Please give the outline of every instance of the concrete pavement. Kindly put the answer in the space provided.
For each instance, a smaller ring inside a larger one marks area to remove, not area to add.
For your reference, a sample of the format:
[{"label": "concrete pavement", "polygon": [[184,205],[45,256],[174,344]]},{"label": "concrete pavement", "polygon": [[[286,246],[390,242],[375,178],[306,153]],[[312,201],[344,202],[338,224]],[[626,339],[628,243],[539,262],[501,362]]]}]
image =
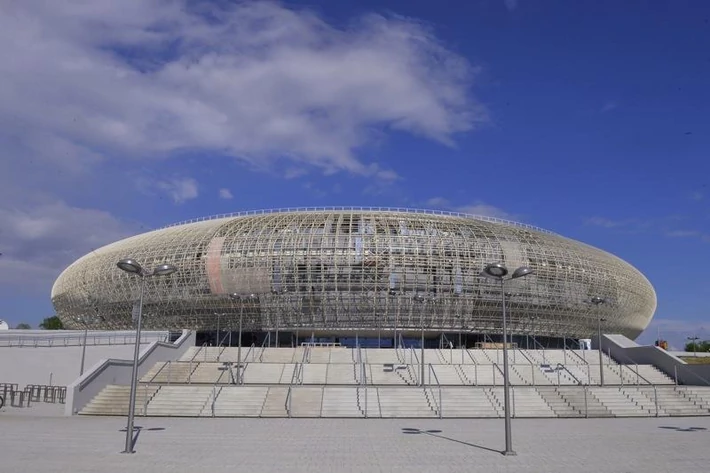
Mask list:
[{"label": "concrete pavement", "polygon": [[244,419],[215,419],[137,418],[136,425],[141,427],[135,454],[123,455],[125,418],[75,416],[70,418],[30,416],[6,411],[0,414],[0,458],[4,471],[40,472],[44,473],[63,472],[231,472],[241,471],[268,472],[365,472],[434,471],[438,473],[475,471],[588,472],[606,471],[612,473],[682,471],[704,471],[710,463],[710,418],[572,419],[513,419],[513,444],[518,456],[505,458],[498,452],[504,446],[503,419]]}]

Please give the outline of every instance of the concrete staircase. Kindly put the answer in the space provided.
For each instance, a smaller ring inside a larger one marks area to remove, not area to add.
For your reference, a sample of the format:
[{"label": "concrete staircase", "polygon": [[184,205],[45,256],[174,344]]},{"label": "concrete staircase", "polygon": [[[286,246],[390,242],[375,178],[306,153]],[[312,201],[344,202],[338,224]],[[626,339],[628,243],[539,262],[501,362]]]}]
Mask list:
[{"label": "concrete staircase", "polygon": [[476,418],[499,417],[499,409],[496,408],[490,398],[486,394],[482,388],[476,388],[468,387],[464,388],[448,387],[442,387],[442,416],[449,418]]},{"label": "concrete staircase", "polygon": [[[364,413],[358,406],[358,390],[352,387],[326,387],[323,395],[321,413],[322,417],[364,417]],[[364,395],[364,388],[359,391]]]},{"label": "concrete staircase", "polygon": [[[108,385],[79,412],[80,415],[93,415],[126,416],[128,413],[128,408],[130,393],[130,386],[116,385]],[[149,402],[160,388],[160,386],[151,385],[153,386],[138,386],[136,393],[136,415],[144,415],[144,409],[147,402]]]},{"label": "concrete staircase", "polygon": [[[502,356],[499,350],[425,349],[425,388],[419,386],[419,350],[401,350],[400,357],[391,349],[352,349],[340,347],[254,348],[242,347],[243,385],[235,385],[228,369],[237,375],[237,347],[192,347],[179,361],[155,363],[141,379],[137,393],[136,413],[159,416],[288,417],[286,400],[291,386],[290,413],[292,417],[366,417],[438,417],[440,412],[444,417],[494,417],[503,415],[502,370]],[[582,386],[577,383],[598,382],[599,364],[596,352],[586,352],[587,364],[572,351],[517,349],[510,352],[510,373],[512,412],[515,417],[569,417],[656,416],[656,398],[659,416],[710,415],[710,388],[671,385],[671,379],[651,365],[620,365],[605,358],[604,370],[606,386]],[[125,415],[127,411],[129,386],[109,386],[82,409],[81,414]],[[360,386],[362,366],[354,361],[361,355],[365,365],[367,388]],[[562,369],[554,362],[567,359],[568,364]],[[655,387],[642,383],[642,377],[657,383]]]},{"label": "concrete staircase", "polygon": [[635,389],[644,394],[650,401],[654,402],[657,400],[659,407],[659,415],[678,416],[687,416],[710,415],[710,409],[705,408],[686,397],[679,391],[674,388],[676,386],[660,385],[654,390],[652,386],[638,386]]},{"label": "concrete staircase", "polygon": [[149,402],[147,408],[146,415],[151,416],[194,417],[200,416],[209,400],[211,400],[214,390],[213,386],[183,385],[173,385],[167,386],[163,385]]},{"label": "concrete staircase", "polygon": [[320,387],[296,387],[291,390],[290,415],[292,417],[320,417],[322,408],[323,394],[324,389]]},{"label": "concrete staircase", "polygon": [[383,418],[409,418],[438,417],[434,410],[429,404],[422,388],[417,387],[405,388],[393,388],[379,387],[377,391],[379,399],[380,413]]},{"label": "concrete staircase", "polygon": [[269,388],[264,386],[225,386],[219,388],[220,390],[215,401],[214,414],[215,417],[260,417]]},{"label": "concrete staircase", "polygon": [[140,382],[167,383],[187,383],[191,375],[197,367],[198,363],[182,362],[160,362],[151,367],[145,375],[140,378]]},{"label": "concrete staircase", "polygon": [[678,393],[692,402],[700,408],[710,410],[710,387],[690,386],[678,386],[675,388]]},{"label": "concrete staircase", "polygon": [[273,386],[268,388],[267,394],[261,413],[261,417],[289,417],[285,406],[289,388],[285,386]]},{"label": "concrete staircase", "polygon": [[[511,410],[512,417],[554,417],[554,411],[545,401],[535,389],[531,387],[513,387],[510,392]],[[504,391],[502,387],[497,387],[493,388],[487,388],[491,394],[494,401],[501,409],[504,409]]]},{"label": "concrete staircase", "polygon": [[649,406],[649,400],[639,392],[629,393],[622,389],[617,387],[591,387],[590,390],[597,399],[616,417],[647,417],[655,414],[655,406]]}]

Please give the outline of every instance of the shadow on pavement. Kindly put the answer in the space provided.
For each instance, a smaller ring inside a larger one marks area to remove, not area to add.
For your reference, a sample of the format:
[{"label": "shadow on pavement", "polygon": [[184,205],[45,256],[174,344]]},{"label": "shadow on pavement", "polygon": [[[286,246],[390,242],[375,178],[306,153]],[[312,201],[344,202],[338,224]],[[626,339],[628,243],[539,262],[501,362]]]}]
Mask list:
[{"label": "shadow on pavement", "polygon": [[402,428],[402,434],[423,434],[457,443],[468,446],[500,454],[502,454],[502,451],[479,445],[474,444],[456,439],[448,437],[443,435],[438,435],[443,431],[436,429],[425,430],[414,428]]},{"label": "shadow on pavement", "polygon": [[706,431],[707,429],[708,428],[700,427],[689,427],[667,426],[659,426],[658,428],[662,429],[673,430],[681,432],[687,432]]}]

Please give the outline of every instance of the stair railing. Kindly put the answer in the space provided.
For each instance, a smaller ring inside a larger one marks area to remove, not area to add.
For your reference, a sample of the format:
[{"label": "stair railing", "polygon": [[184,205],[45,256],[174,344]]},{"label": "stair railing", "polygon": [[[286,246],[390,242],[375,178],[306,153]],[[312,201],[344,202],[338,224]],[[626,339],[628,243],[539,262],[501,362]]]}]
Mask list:
[{"label": "stair railing", "polygon": [[[533,337],[534,347],[539,346],[542,351],[543,360],[543,364],[547,364],[546,354],[545,347],[541,344]],[[536,348],[535,348],[536,350],[538,349]]]},{"label": "stair railing", "polygon": [[172,362],[170,361],[166,361],[161,367],[151,378],[148,382],[149,384],[153,382],[154,382],[155,378],[159,375],[166,366]]},{"label": "stair railing", "polygon": [[469,357],[472,361],[474,366],[474,385],[478,385],[478,379],[477,375],[478,369],[478,364],[474,357],[468,348],[465,349],[465,350]]},{"label": "stair railing", "polygon": [[[260,350],[258,357],[259,362],[263,362],[263,357],[265,350],[270,344],[270,331],[265,338],[261,345]],[[256,360],[251,360],[254,361]]]},{"label": "stair railing", "polygon": [[588,384],[591,385],[591,379],[590,366],[586,359],[584,358],[574,351],[570,351],[572,353],[583,362],[583,366],[586,366],[587,376],[588,380]]},{"label": "stair railing", "polygon": [[[414,366],[420,366],[420,363],[416,351],[413,346],[412,348],[410,345],[409,349],[410,353],[411,365]],[[423,384],[424,380],[420,380],[420,375],[419,370],[413,370],[415,374],[415,382],[418,384]]]},{"label": "stair railing", "polygon": [[294,385],[300,382],[302,363],[295,363],[294,369],[287,393],[285,401],[285,407],[288,417],[291,418],[292,416],[291,412],[292,404],[292,400]]},{"label": "stair railing", "polygon": [[531,371],[531,375],[532,385],[535,386],[535,364],[527,355],[524,350],[520,349],[519,350],[520,352],[523,357],[527,360],[530,365]]},{"label": "stair railing", "polygon": [[[442,416],[442,402],[441,385],[439,381],[435,371],[433,368],[432,364],[428,364],[429,369],[428,372],[428,385],[423,387],[426,395],[427,388],[432,395],[432,398],[436,405],[436,409],[435,412],[438,412],[438,416],[441,420]],[[438,404],[435,398],[433,391],[433,386],[431,382],[432,373],[438,390]]]},{"label": "stair railing", "polygon": [[403,338],[401,333],[397,333],[398,339],[396,340],[400,343],[395,343],[395,353],[399,362],[405,364],[406,364],[406,348],[404,347],[404,343]]},{"label": "stair railing", "polygon": [[583,385],[583,383],[564,365],[560,363],[559,362],[556,366],[555,370],[557,371],[558,379],[558,386],[560,386],[560,372],[563,371],[567,372],[571,378],[575,381],[577,385]]},{"label": "stair railing", "polygon": [[496,363],[494,361],[492,365],[493,373],[493,385],[496,386],[496,368],[500,374],[504,385],[505,379],[505,374],[504,370]]}]

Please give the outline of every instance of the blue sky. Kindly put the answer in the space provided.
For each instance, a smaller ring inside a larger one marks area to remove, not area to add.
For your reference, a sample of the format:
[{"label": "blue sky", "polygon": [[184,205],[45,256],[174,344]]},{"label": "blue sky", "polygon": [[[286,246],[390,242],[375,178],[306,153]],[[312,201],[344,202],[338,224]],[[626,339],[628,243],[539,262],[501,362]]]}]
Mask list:
[{"label": "blue sky", "polygon": [[115,239],[169,223],[212,214],[271,207],[349,205],[390,206],[459,210],[513,219],[540,226],[616,254],[643,271],[658,292],[658,309],[653,323],[639,341],[654,340],[657,327],[677,347],[690,334],[710,339],[708,316],[710,281],[704,270],[710,254],[710,159],[710,3],[695,1],[362,1],[265,3],[95,0],[90,8],[81,2],[21,2],[0,7],[0,156],[0,319],[35,324],[52,313],[49,294],[54,277],[74,259]]}]

